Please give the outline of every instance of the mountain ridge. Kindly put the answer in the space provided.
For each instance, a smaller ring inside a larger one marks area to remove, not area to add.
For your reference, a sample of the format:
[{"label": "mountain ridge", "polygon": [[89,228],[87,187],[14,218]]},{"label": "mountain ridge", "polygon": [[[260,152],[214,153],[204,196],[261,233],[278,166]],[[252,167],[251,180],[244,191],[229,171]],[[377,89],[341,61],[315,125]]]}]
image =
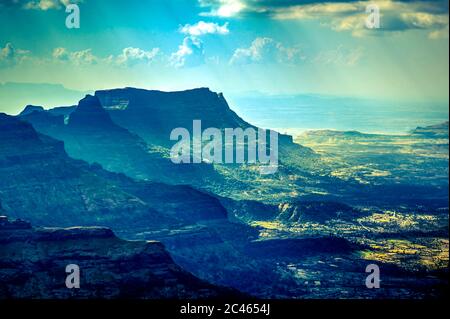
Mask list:
[{"label": "mountain ridge", "polygon": [[[233,289],[212,285],[196,277],[184,270],[174,262],[162,243],[153,241],[126,241],[118,238],[109,228],[95,227],[55,228],[35,228],[26,222],[13,220],[0,216],[0,299],[84,299],[88,298],[105,299],[130,298],[143,299],[180,299],[241,298],[245,295]],[[68,289],[65,284],[66,274],[65,269],[68,264],[76,264],[80,269],[80,289]]]},{"label": "mountain ridge", "polygon": [[[101,166],[70,158],[64,148],[64,143],[39,133],[28,122],[0,113],[0,198],[4,210],[13,217],[26,219],[38,225],[55,226],[94,225],[100,222],[107,226],[123,226],[145,222],[150,226],[175,225],[195,220],[226,219],[226,211],[216,198],[188,187],[183,188],[143,181],[137,182],[127,176],[106,171]],[[164,196],[169,192],[173,196]],[[179,215],[173,215],[177,210]],[[188,198],[183,194],[189,194]]]}]

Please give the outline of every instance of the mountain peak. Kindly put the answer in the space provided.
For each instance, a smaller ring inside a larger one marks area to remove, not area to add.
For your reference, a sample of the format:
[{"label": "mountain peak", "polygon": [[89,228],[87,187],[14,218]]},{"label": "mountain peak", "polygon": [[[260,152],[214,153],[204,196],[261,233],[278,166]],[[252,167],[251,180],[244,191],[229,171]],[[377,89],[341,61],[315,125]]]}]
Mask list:
[{"label": "mountain peak", "polygon": [[93,96],[94,95],[87,94],[84,98],[79,101],[78,108],[96,108],[100,107],[101,109],[101,105],[100,102],[97,97]]},{"label": "mountain peak", "polygon": [[3,144],[7,142],[13,141],[13,143],[23,143],[29,141],[33,141],[37,140],[38,135],[36,131],[33,129],[32,125],[19,119],[0,112],[0,140],[2,140]]},{"label": "mountain peak", "polygon": [[79,101],[77,108],[71,113],[69,121],[69,126],[74,127],[94,128],[97,127],[111,127],[115,126],[107,112],[103,108],[99,100],[96,96],[86,95],[83,99]]},{"label": "mountain peak", "polygon": [[27,105],[24,109],[19,115],[19,116],[23,116],[28,115],[34,112],[39,112],[44,111],[44,108],[41,106]]}]

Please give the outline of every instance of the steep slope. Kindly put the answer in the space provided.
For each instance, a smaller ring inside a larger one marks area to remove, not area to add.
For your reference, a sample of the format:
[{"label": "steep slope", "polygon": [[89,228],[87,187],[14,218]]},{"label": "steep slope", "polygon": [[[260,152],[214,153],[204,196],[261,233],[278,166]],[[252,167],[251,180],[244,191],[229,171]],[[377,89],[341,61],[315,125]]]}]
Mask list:
[{"label": "steep slope", "polygon": [[[0,299],[20,299],[24,298],[43,299],[78,299],[95,298],[107,299],[124,298],[147,299],[184,299],[237,297],[243,296],[236,291],[211,285],[195,277],[175,264],[163,245],[159,242],[125,241],[117,238],[110,229],[97,227],[57,228],[32,228],[29,223],[22,221],[11,221],[0,215]],[[80,289],[68,289],[65,284],[66,276],[65,269],[68,264],[77,264],[80,268]]]},{"label": "steep slope", "polygon": [[19,116],[23,116],[28,115],[34,112],[39,112],[44,111],[44,108],[41,106],[27,105],[23,111],[19,114]]},{"label": "steep slope", "polygon": [[156,148],[149,147],[146,142],[137,135],[114,123],[107,112],[102,107],[97,97],[87,95],[75,109],[70,109],[64,114],[58,109],[30,113],[24,111],[20,118],[29,122],[40,132],[51,136],[57,139],[64,141],[66,150],[69,156],[78,159],[82,159],[90,163],[98,163],[108,170],[126,174],[131,177],[143,180],[151,180],[176,184],[203,184],[209,179],[219,180],[212,167],[205,164],[200,166],[174,165],[168,157],[168,151],[161,152]]},{"label": "steep slope", "polygon": [[[36,132],[31,125],[16,118],[0,114],[0,199],[9,215],[29,220],[37,225],[57,225],[61,226],[82,225],[99,225],[124,228],[139,225],[154,228],[172,226],[204,220],[215,219],[226,219],[226,211],[215,198],[192,189],[180,188],[147,182],[136,182],[125,176],[107,172],[98,165],[90,165],[85,162],[68,157],[64,150],[64,144],[49,137]],[[190,193],[189,199],[185,196]]]}]

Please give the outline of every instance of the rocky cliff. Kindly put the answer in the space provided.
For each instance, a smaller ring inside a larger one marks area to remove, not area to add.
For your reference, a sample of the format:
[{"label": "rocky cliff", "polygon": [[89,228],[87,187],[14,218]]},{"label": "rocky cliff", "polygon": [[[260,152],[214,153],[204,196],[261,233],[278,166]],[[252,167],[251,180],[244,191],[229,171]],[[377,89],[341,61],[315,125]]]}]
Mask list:
[{"label": "rocky cliff", "polygon": [[[29,223],[18,220],[10,220],[0,215],[0,299],[17,299],[28,298],[39,299],[84,299],[89,298],[110,299],[114,298],[155,299],[185,299],[237,297],[241,295],[236,291],[211,285],[193,276],[176,265],[162,244],[158,242],[125,241],[117,238],[110,229],[98,227],[54,228],[33,228]],[[66,276],[65,268],[70,264],[77,264],[80,269],[80,289],[68,289],[65,284]]]}]

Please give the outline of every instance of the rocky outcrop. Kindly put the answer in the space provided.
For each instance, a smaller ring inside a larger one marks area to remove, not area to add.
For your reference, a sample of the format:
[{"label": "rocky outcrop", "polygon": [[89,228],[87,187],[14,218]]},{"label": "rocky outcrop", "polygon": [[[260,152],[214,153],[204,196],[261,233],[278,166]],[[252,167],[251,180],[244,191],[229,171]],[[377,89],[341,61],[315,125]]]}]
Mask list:
[{"label": "rocky outcrop", "polygon": [[[12,221],[0,216],[0,299],[21,299],[25,298],[42,299],[92,298],[109,299],[115,298],[170,299],[182,299],[238,297],[242,295],[236,291],[211,285],[193,276],[176,265],[162,244],[158,242],[135,241],[131,242],[118,239],[110,229],[98,227],[81,227],[65,229],[59,228],[32,228],[30,224],[22,221]],[[65,284],[66,276],[65,268],[70,264],[78,265],[80,269],[80,289],[68,289]]]}]

